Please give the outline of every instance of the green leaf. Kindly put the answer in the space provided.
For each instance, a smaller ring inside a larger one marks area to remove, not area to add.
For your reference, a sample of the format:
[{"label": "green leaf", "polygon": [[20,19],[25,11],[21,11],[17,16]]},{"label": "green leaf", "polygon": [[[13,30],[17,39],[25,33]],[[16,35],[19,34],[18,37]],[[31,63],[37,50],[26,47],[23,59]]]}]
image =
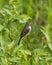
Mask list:
[{"label": "green leaf", "polygon": [[51,51],[52,51],[52,43],[48,43],[48,45]]},{"label": "green leaf", "polygon": [[31,55],[31,52],[28,50],[23,51],[26,53],[24,54]]},{"label": "green leaf", "polygon": [[7,9],[3,8],[3,9],[7,14],[12,15],[9,9]]},{"label": "green leaf", "polygon": [[10,49],[13,48],[14,44],[14,41],[12,41],[9,45],[8,43],[8,47],[7,45],[8,49],[12,50]]},{"label": "green leaf", "polygon": [[20,23],[24,23],[28,21],[30,18],[31,20],[31,17],[27,15],[23,14],[18,18],[20,19],[18,19]]},{"label": "green leaf", "polygon": [[0,31],[2,31],[4,27],[4,26],[0,24]]},{"label": "green leaf", "polygon": [[20,51],[24,54],[31,55],[31,52],[28,50],[18,50]]}]

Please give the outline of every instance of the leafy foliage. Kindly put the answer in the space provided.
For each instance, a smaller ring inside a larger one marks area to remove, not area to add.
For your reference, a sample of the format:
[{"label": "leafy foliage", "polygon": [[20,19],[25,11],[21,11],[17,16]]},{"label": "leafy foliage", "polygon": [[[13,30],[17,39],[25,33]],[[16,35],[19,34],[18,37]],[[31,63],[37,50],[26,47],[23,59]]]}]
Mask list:
[{"label": "leafy foliage", "polygon": [[[52,65],[52,0],[9,0],[3,1],[5,0],[0,0],[0,65]],[[22,30],[25,25],[25,23],[29,20],[31,22],[32,30],[28,37],[28,40],[26,36],[23,38],[22,39],[19,46],[18,47],[18,43],[17,45],[20,35],[20,34]]]}]

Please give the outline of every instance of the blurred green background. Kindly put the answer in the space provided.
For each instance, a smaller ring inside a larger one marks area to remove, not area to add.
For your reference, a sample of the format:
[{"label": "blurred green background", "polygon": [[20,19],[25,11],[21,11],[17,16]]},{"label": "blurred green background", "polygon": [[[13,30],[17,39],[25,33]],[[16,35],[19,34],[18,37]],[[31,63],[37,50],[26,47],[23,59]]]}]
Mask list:
[{"label": "blurred green background", "polygon": [[[0,65],[52,65],[52,0],[0,0]],[[17,45],[19,44],[17,44],[20,37],[20,34],[25,25],[28,20],[30,21],[32,29],[30,35],[29,33],[28,40],[26,36],[22,38],[22,39],[19,46]]]}]

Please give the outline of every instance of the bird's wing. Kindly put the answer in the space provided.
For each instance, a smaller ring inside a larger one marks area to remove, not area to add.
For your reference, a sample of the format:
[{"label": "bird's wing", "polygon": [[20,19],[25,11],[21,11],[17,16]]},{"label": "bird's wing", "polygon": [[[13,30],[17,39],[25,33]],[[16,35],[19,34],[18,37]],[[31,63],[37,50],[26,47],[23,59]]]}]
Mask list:
[{"label": "bird's wing", "polygon": [[23,29],[22,34],[21,32],[21,37],[25,36],[29,31],[29,28],[25,27],[27,28]]}]

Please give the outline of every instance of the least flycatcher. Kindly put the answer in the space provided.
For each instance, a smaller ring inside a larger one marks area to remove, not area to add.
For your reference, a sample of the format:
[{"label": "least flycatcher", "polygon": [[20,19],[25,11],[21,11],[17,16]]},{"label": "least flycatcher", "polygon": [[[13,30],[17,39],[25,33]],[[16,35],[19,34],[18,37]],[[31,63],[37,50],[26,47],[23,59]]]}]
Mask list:
[{"label": "least flycatcher", "polygon": [[29,22],[27,22],[25,26],[20,35],[19,42],[18,40],[18,45],[19,45],[21,40],[24,36],[29,34],[31,30],[31,23]]}]

